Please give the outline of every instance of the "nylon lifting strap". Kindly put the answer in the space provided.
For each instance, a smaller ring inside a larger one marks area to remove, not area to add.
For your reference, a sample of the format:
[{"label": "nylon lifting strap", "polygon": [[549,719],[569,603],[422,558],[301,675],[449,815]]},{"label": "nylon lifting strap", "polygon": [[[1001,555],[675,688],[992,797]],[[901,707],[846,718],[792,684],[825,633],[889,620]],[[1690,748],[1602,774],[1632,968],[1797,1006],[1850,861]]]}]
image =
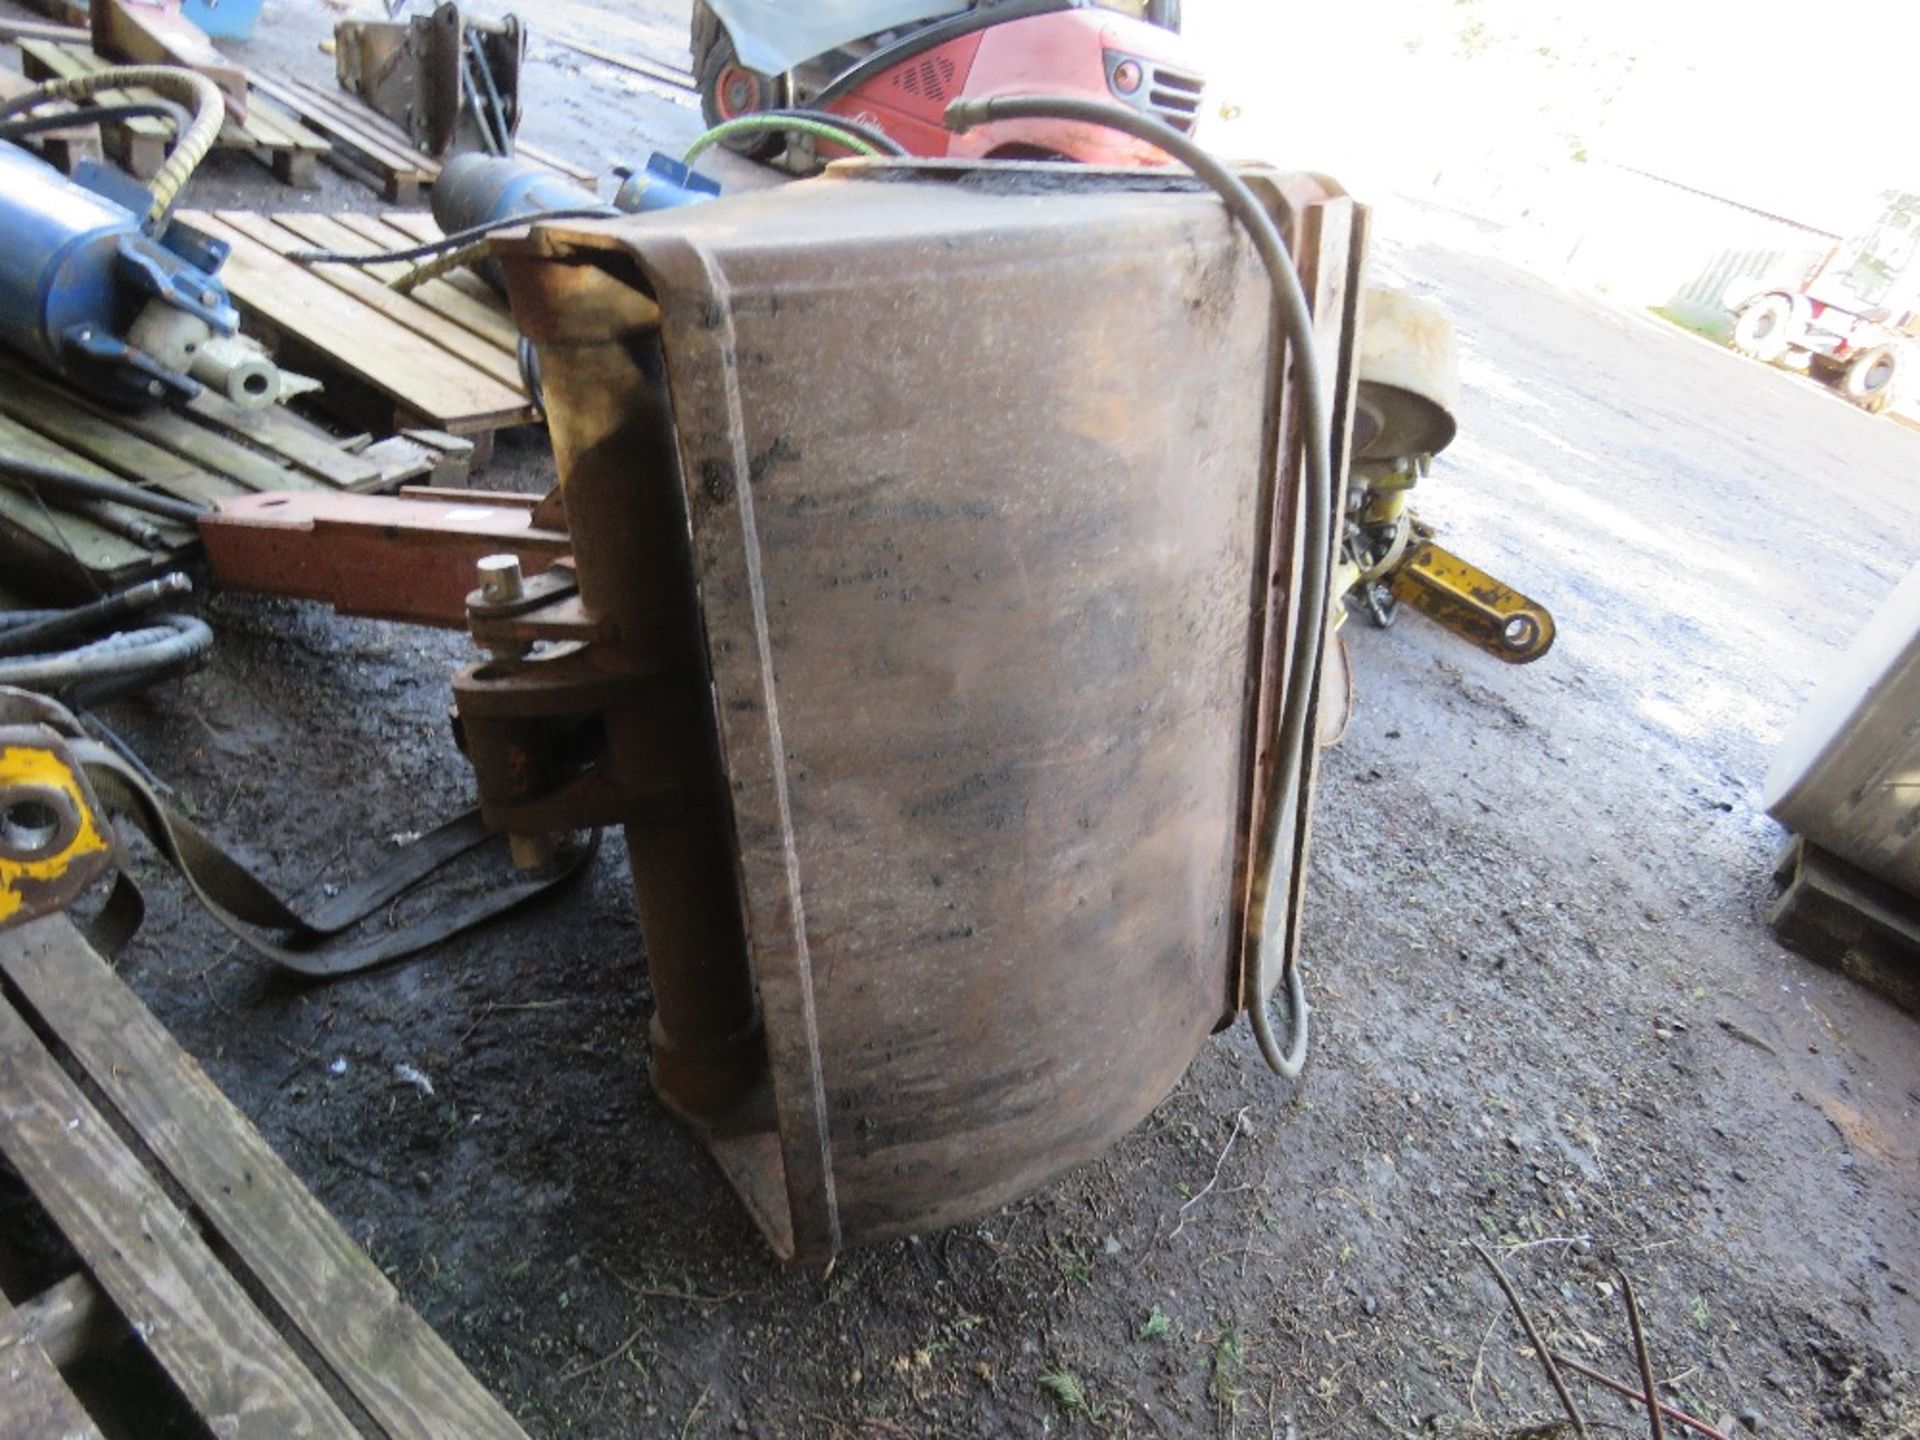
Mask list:
[{"label": "nylon lifting strap", "polygon": [[[375,874],[346,887],[311,915],[299,914],[170,805],[114,752],[93,740],[74,740],[71,747],[106,811],[132,822],[180,874],[199,903],[226,930],[264,960],[312,980],[335,978],[390,964],[448,940],[555,889],[579,873],[598,847],[598,830],[569,837],[552,863],[533,872],[513,869],[488,884],[455,897],[425,915],[394,930],[354,941],[342,933],[420,884],[448,862],[482,847],[498,848],[505,868],[505,839],[488,831],[477,808],[462,813],[404,848]],[[102,954],[112,955],[137,931],[146,907],[137,884],[123,867],[100,914],[84,929]]]}]

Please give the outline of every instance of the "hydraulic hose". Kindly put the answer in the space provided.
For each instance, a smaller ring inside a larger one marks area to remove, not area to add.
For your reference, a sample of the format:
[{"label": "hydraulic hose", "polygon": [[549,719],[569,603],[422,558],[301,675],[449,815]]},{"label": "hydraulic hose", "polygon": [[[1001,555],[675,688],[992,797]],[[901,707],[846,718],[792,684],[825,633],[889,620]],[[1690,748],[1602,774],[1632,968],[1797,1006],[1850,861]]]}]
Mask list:
[{"label": "hydraulic hose", "polygon": [[151,234],[164,222],[182,190],[217,139],[225,119],[226,102],[217,86],[202,74],[177,67],[150,65],[114,66],[86,74],[43,82],[0,105],[0,119],[29,110],[40,104],[56,100],[79,102],[102,90],[148,88],[181,102],[191,111],[191,121],[176,136],[172,149],[148,187],[153,201],[143,224]]},{"label": "hydraulic hose", "polygon": [[192,118],[185,108],[171,101],[156,97],[152,100],[122,104],[97,105],[0,121],[0,140],[16,141],[38,134],[77,126],[148,117],[166,119],[174,125],[176,133],[185,131]]},{"label": "hydraulic hose", "polygon": [[155,614],[150,624],[62,652],[0,659],[0,684],[62,696],[76,708],[96,704],[181,672],[201,660],[212,648],[213,632],[202,620],[185,615]]},{"label": "hydraulic hose", "polygon": [[193,587],[189,577],[181,572],[172,572],[67,610],[0,612],[0,658],[43,652],[56,643],[105,626],[168,598],[190,593]]},{"label": "hydraulic hose", "polygon": [[[1256,839],[1247,928],[1252,1000],[1247,1009],[1261,1052],[1274,1072],[1296,1079],[1306,1063],[1309,1009],[1298,965],[1288,956],[1285,973],[1294,1032],[1283,1049],[1274,1033],[1265,997],[1272,942],[1273,894],[1281,863],[1279,849],[1290,801],[1302,781],[1318,652],[1323,641],[1332,577],[1333,463],[1330,410],[1308,303],[1285,242],[1267,211],[1239,177],[1194,141],[1144,112],[1110,103],[1065,96],[1014,96],[953,102],[944,113],[947,126],[957,132],[1001,120],[1049,119],[1113,129],[1160,148],[1211,187],[1248,233],[1268,273],[1274,295],[1277,327],[1291,348],[1304,421],[1305,496],[1300,617],[1294,634],[1275,744],[1279,762]],[[1269,424],[1278,427],[1281,407],[1269,405]],[[1285,464],[1275,431],[1275,466]]]},{"label": "hydraulic hose", "polygon": [[878,157],[882,152],[876,145],[839,123],[837,117],[797,116],[791,111],[757,112],[723,121],[698,138],[683,156],[683,163],[689,165],[715,143],[735,136],[773,131],[802,133],[840,145],[870,157]]},{"label": "hydraulic hose", "polygon": [[911,154],[905,146],[877,126],[867,122],[830,112],[800,108],[788,107],[752,112],[756,116],[762,115],[791,120],[819,121],[864,140],[885,155],[895,158],[906,158]]},{"label": "hydraulic hose", "polygon": [[414,246],[392,251],[344,252],[319,249],[287,252],[286,258],[300,264],[328,263],[355,266],[367,266],[423,258],[466,247],[496,231],[525,226],[537,221],[616,218],[623,213],[610,204],[561,209],[530,211],[481,223]]},{"label": "hydraulic hose", "polygon": [[0,482],[25,491],[88,501],[106,501],[194,528],[206,507],[149,491],[127,481],[92,475],[7,454],[0,454]]}]

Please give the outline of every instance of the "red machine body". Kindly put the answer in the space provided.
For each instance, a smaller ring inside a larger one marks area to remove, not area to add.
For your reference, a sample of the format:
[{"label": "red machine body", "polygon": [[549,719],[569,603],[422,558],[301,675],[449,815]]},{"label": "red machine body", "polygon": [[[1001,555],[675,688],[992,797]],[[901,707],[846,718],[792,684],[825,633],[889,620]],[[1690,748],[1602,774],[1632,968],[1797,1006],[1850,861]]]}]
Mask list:
[{"label": "red machine body", "polygon": [[[694,46],[709,120],[717,122],[789,102],[857,119],[881,129],[917,157],[966,159],[1064,159],[1097,166],[1163,165],[1166,157],[1150,145],[1103,128],[1051,121],[1006,121],[956,135],[943,125],[943,113],[952,100],[1039,93],[1083,97],[1135,106],[1190,134],[1200,115],[1205,80],[1178,31],[1081,0],[1005,0],[997,5],[978,6],[881,41],[850,64],[851,51],[833,51],[778,77],[751,70],[735,57],[724,19],[696,13]],[[827,159],[848,153],[824,142],[817,149]]]},{"label": "red machine body", "polygon": [[[876,124],[918,156],[972,159],[1062,157],[1090,165],[1164,164],[1167,158],[1154,147],[1108,129],[1050,121],[1003,121],[958,136],[944,127],[941,116],[951,100],[1019,94],[1066,94],[1135,104],[1187,132],[1195,126],[1204,82],[1178,35],[1139,20],[1095,9],[1073,8],[996,23],[901,57],[843,90],[836,84],[815,100],[820,108]],[[1123,92],[1115,77],[1133,87]]]}]

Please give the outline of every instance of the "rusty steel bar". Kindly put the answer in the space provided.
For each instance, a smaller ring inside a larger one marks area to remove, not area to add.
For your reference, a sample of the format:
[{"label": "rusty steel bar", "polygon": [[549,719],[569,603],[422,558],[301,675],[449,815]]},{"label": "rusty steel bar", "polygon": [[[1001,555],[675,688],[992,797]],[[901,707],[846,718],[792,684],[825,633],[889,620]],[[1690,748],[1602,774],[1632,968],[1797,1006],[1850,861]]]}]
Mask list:
[{"label": "rusty steel bar", "polygon": [[567,533],[537,526],[533,497],[460,493],[448,498],[378,496],[321,490],[260,493],[233,498],[197,520],[215,586],[322,601],[347,614],[465,629],[468,593],[474,588],[476,563],[486,555],[515,553],[529,572],[544,569],[572,549]]}]

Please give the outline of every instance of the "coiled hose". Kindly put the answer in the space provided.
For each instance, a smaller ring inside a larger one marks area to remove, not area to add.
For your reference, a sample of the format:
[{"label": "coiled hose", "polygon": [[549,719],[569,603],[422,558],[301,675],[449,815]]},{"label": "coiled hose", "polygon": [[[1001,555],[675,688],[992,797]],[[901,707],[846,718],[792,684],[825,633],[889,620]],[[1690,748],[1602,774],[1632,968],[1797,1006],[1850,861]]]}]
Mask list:
[{"label": "coiled hose", "polygon": [[[1247,1012],[1264,1059],[1276,1073],[1293,1080],[1305,1068],[1309,1007],[1299,966],[1288,957],[1285,969],[1293,1034],[1284,1048],[1275,1036],[1264,996],[1273,940],[1273,891],[1280,878],[1279,842],[1303,775],[1302,758],[1313,739],[1307,732],[1332,583],[1333,460],[1330,407],[1309,306],[1285,242],[1269,214],[1240,178],[1197,143],[1145,112],[1105,102],[1062,96],[1012,96],[952,102],[944,113],[947,126],[957,132],[1001,120],[1051,119],[1117,130],[1160,148],[1211,187],[1248,233],[1268,273],[1274,295],[1276,327],[1291,348],[1304,421],[1303,449],[1306,473],[1300,615],[1289,655],[1287,683],[1275,742],[1279,763],[1263,813],[1253,855],[1266,859],[1253,873],[1246,933],[1253,994]],[[1280,406],[1269,405],[1270,423],[1279,424]],[[1276,465],[1285,461],[1276,445]]]},{"label": "coiled hose", "polygon": [[0,105],[0,120],[50,101],[77,102],[103,90],[146,88],[178,100],[189,108],[192,117],[184,131],[176,134],[174,145],[148,187],[153,202],[142,225],[151,234],[163,224],[181,192],[215,142],[225,121],[226,100],[211,80],[195,72],[177,67],[135,65],[112,67],[87,74],[43,82]]},{"label": "coiled hose", "polygon": [[[196,617],[158,612],[139,628],[123,631],[62,651],[0,658],[0,683],[59,697],[75,708],[86,708],[181,673],[194,666],[211,651],[214,637],[210,628]],[[62,612],[11,612],[5,619],[23,624],[44,624]]]}]

